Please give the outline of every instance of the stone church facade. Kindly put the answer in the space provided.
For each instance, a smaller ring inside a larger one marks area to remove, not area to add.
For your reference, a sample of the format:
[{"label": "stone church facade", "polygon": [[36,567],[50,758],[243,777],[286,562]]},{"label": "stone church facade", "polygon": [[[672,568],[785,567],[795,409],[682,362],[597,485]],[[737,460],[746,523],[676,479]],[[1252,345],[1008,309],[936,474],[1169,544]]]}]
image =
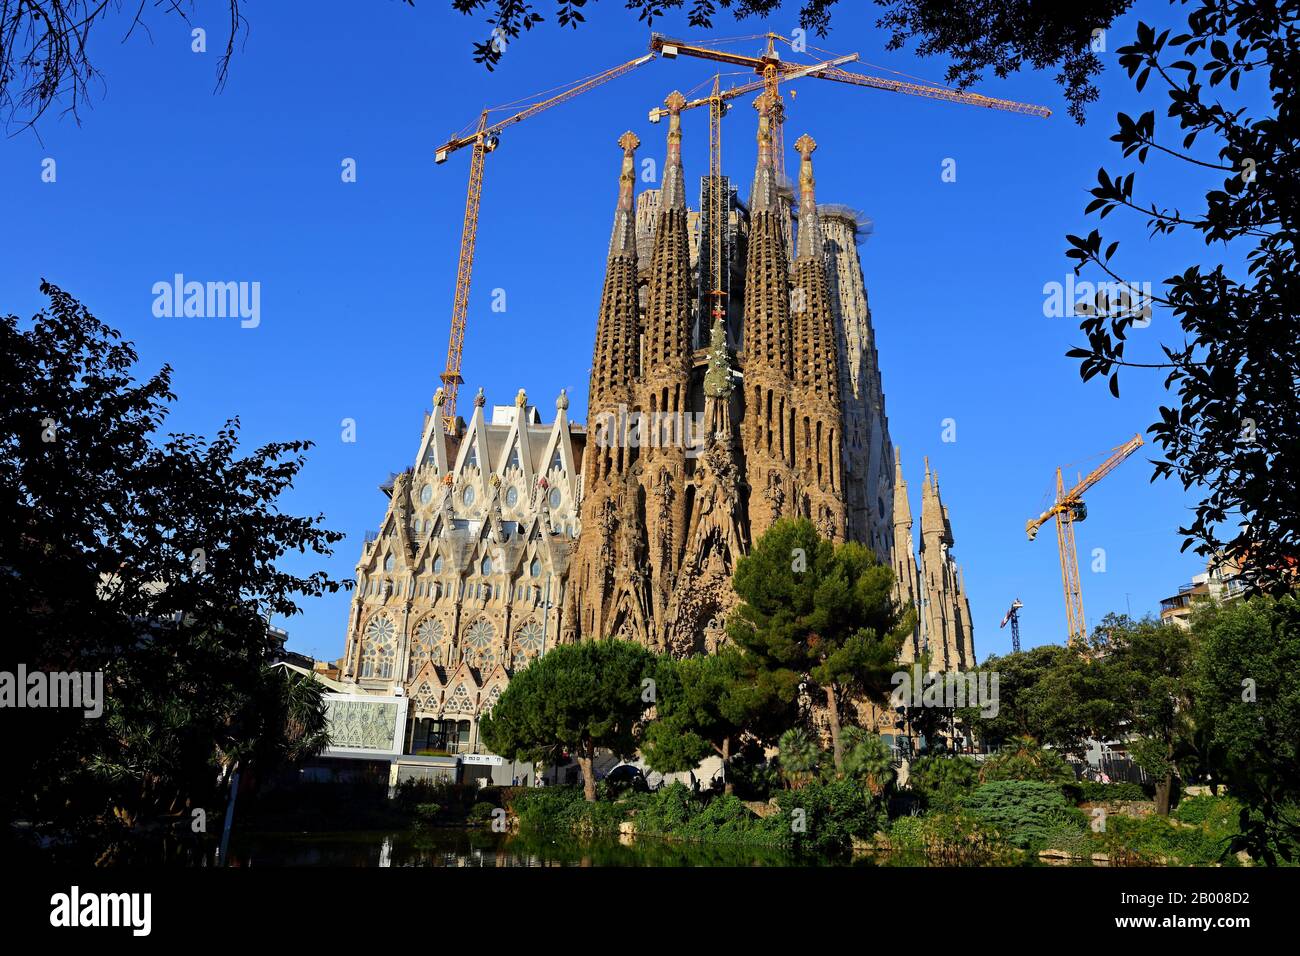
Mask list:
[{"label": "stone church facade", "polygon": [[568,396],[558,397],[554,422],[546,425],[521,389],[513,406],[496,406],[488,419],[482,392],[475,398],[472,417],[448,435],[442,426],[442,394],[435,395],[435,413],[427,416],[416,462],[382,487],[389,501],[379,532],[367,536],[356,570],[357,586],[350,609],[342,678],[368,694],[401,694],[408,698],[407,751],[478,752],[478,718],[494,704],[513,672],[554,645],[560,634],[561,597],[577,536],[584,431],[567,420]]},{"label": "stone church facade", "polygon": [[[565,641],[616,636],[676,654],[713,651],[722,637],[722,623],[737,600],[729,584],[736,562],[774,521],[787,516],[808,517],[829,540],[864,542],[899,573],[898,597],[918,606],[918,627],[903,654],[909,661],[927,653],[935,670],[968,667],[975,663],[969,606],[953,553],[952,527],[928,471],[923,489],[921,551],[917,561],[900,458],[890,440],[874,334],[858,252],[859,218],[844,206],[818,207],[813,169],[814,140],[804,135],[795,145],[801,157],[796,196],[776,180],[769,116],[759,98],[759,156],[747,205],[731,194],[722,219],[687,210],[681,155],[680,95],[668,97],[669,131],[662,187],[634,197],[636,136],[621,137],[622,173],[593,349],[580,536],[565,598],[562,632]],[[704,265],[701,250],[725,249],[727,308],[711,307],[708,289],[718,281]]]},{"label": "stone church facade", "polygon": [[[547,425],[521,389],[513,406],[494,406],[489,418],[481,390],[470,420],[444,430],[441,392],[426,420],[415,463],[382,487],[388,500],[382,525],[362,546],[341,677],[361,693],[407,697],[406,752],[482,752],[477,726],[516,670],[559,643],[616,636],[676,654],[714,651],[723,637],[723,621],[737,600],[730,583],[737,562],[774,521],[791,515],[809,518],[828,539],[862,541],[897,572],[897,598],[918,608],[918,627],[902,652],[908,663],[926,654],[935,670],[964,669],[975,665],[971,619],[948,513],[926,462],[918,552],[900,454],[891,441],[874,333],[858,251],[861,218],[847,208],[816,203],[812,137],[801,136],[797,196],[776,179],[768,110],[759,102],[759,156],[747,205],[723,182],[702,181],[701,199],[720,189],[726,198],[722,220],[688,210],[681,152],[680,93],[667,99],[670,121],[662,187],[635,194],[637,136],[624,133],[619,190],[597,319],[586,426],[569,423],[564,393]],[[708,256],[721,247],[725,309]]]}]

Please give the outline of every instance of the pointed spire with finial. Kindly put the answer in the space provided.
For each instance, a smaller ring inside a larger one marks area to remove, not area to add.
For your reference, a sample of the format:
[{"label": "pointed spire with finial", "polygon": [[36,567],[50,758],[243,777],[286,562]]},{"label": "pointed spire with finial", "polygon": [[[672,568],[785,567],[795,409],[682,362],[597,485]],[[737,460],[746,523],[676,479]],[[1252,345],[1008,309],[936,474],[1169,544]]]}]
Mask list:
[{"label": "pointed spire with finial", "polygon": [[619,138],[618,143],[624,153],[620,178],[619,195],[609,253],[610,258],[617,256],[636,257],[635,231],[634,193],[635,183],[635,151],[640,144],[639,138],[632,131],[627,131]]},{"label": "pointed spire with finial", "polygon": [[804,133],[794,145],[801,157],[799,179],[800,199],[796,259],[822,256],[823,246],[821,230],[815,199],[815,183],[811,156],[818,146],[810,135]]},{"label": "pointed spire with finial", "polygon": [[756,99],[754,106],[758,113],[758,158],[750,198],[751,213],[775,208],[777,198],[777,185],[773,159],[772,117],[767,94],[765,92]]},{"label": "pointed spire with finial", "polygon": [[665,101],[669,117],[669,125],[667,137],[667,153],[663,178],[663,188],[660,209],[685,209],[685,188],[681,154],[682,133],[681,128],[681,110],[686,104],[685,97],[678,91],[672,91]]}]

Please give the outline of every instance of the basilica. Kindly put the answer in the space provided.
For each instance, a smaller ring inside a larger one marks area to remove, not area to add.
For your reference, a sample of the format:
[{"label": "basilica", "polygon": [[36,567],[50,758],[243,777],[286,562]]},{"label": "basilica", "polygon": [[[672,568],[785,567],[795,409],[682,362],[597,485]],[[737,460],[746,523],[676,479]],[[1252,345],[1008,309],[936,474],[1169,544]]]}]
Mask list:
[{"label": "basilica", "polygon": [[[635,193],[637,136],[623,134],[614,220],[596,318],[586,425],[570,422],[563,392],[548,425],[521,388],[511,405],[488,405],[480,390],[469,421],[443,422],[441,392],[426,418],[414,463],[381,486],[387,501],[382,526],[363,544],[340,676],[351,692],[401,699],[402,725],[393,737],[401,754],[481,754],[477,723],[517,670],[558,643],[616,636],[676,655],[713,652],[724,638],[723,622],[737,600],[730,583],[737,562],[772,523],[788,515],[807,518],[831,541],[862,541],[896,571],[897,600],[917,607],[919,623],[902,656],[944,672],[975,666],[972,623],[948,510],[927,460],[921,488],[919,543],[916,539],[902,459],[889,434],[879,360],[858,248],[862,218],[847,207],[817,202],[811,136],[800,137],[798,180],[791,189],[775,171],[771,122],[763,96],[758,101],[758,158],[747,202],[725,177],[701,177],[698,210],[687,207],[679,93],[667,98],[668,135],[661,187]],[[638,428],[611,426],[632,417]]]}]

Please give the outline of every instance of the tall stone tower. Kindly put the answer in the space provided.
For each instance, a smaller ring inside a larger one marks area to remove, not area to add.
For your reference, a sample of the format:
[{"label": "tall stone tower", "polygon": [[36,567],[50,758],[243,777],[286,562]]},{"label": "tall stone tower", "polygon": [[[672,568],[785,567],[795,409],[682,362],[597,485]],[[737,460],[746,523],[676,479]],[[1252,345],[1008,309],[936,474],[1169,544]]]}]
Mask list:
[{"label": "tall stone tower", "polygon": [[[948,555],[952,531],[928,477],[924,490],[921,564],[917,564],[906,485],[890,439],[875,341],[858,252],[859,218],[843,207],[822,208],[817,202],[813,163],[816,144],[807,134],[795,143],[800,156],[794,241],[789,240],[789,201],[775,174],[771,112],[765,95],[758,98],[758,156],[747,207],[728,198],[726,215],[695,216],[687,210],[682,162],[681,94],[666,99],[669,124],[662,187],[633,200],[635,135],[624,134],[622,176],[597,325],[582,485],[581,528],[562,616],[565,640],[617,636],[678,654],[714,650],[722,638],[722,623],[737,600],[730,582],[736,563],[771,524],[783,517],[807,517],[831,541],[858,540],[898,572],[898,600],[916,605],[922,622],[904,655],[910,661],[924,652],[931,632],[944,650],[931,661],[944,668],[973,664],[969,611],[956,567]],[[725,228],[728,311],[713,315],[702,276],[718,228]],[[706,179],[701,195],[730,194],[730,186]]]},{"label": "tall stone tower", "polygon": [[862,228],[860,215],[846,207],[819,205],[819,216],[830,266],[828,270],[835,316],[835,326],[840,363],[840,389],[844,418],[844,481],[848,537],[870,545],[883,563],[891,563],[894,542],[892,504],[894,497],[895,458],[891,442],[873,326],[858,248]]},{"label": "tall stone tower", "polygon": [[921,645],[931,653],[933,670],[964,670],[975,666],[970,610],[960,570],[950,553],[954,542],[948,511],[941,501],[937,476],[931,473],[927,458],[922,491],[920,589],[922,604],[920,608]]}]

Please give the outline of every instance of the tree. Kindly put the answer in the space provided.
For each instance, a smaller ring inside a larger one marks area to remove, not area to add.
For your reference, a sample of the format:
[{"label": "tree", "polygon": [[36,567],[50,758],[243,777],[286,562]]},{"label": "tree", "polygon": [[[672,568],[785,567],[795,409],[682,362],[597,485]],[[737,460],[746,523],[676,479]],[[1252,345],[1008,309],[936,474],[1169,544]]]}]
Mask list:
[{"label": "tree", "polygon": [[1271,865],[1279,858],[1293,863],[1300,848],[1300,601],[1292,596],[1276,599],[1259,597],[1218,606],[1209,603],[1192,616],[1192,627],[1197,646],[1193,686],[1194,718],[1204,745],[1203,766],[1243,804],[1240,848]]},{"label": "tree", "polygon": [[695,656],[678,660],[665,656],[659,661],[657,684],[656,717],[646,730],[641,749],[650,768],[665,774],[692,771],[706,757],[717,754],[722,760],[726,794],[731,794],[734,788],[728,767],[746,735],[768,740],[795,717],[791,703],[798,688],[789,686],[789,674],[771,674],[758,668],[736,647],[724,647],[715,654]]},{"label": "tree", "polygon": [[752,553],[739,560],[732,584],[743,602],[728,622],[727,635],[769,672],[794,674],[821,692],[827,706],[835,768],[842,771],[841,708],[853,696],[886,701],[901,644],[913,629],[912,612],[901,613],[892,596],[894,575],[864,546],[854,541],[835,545],[822,539],[810,521],[785,519],[776,522],[761,538]]},{"label": "tree", "polygon": [[1025,735],[1038,740],[1047,735],[1040,714],[1038,686],[1067,653],[1066,648],[1056,645],[1044,645],[1021,652],[1000,657],[992,656],[975,673],[995,673],[999,676],[997,714],[984,718],[977,707],[960,708],[957,714],[965,725],[977,729],[980,737],[986,743],[997,743]]},{"label": "tree", "polygon": [[135,351],[73,298],[50,284],[41,285],[51,304],[25,327],[12,315],[0,319],[0,569],[0,600],[20,641],[7,641],[0,653],[0,669],[12,673],[20,661],[31,671],[103,675],[103,715],[86,720],[78,710],[11,710],[14,756],[27,770],[0,783],[0,812],[38,822],[113,819],[129,824],[220,799],[215,782],[228,754],[256,749],[285,709],[264,684],[263,670],[283,648],[267,626],[268,616],[297,614],[297,596],[313,597],[346,586],[320,571],[300,577],[276,567],[287,550],[328,556],[342,535],[322,528],[323,519],[284,515],[276,504],[305,463],[309,442],[268,443],[245,458],[238,455],[238,420],[229,422],[212,442],[183,433],[156,440],[173,398],[168,367],[140,383],[134,377]]},{"label": "tree", "polygon": [[1179,757],[1190,747],[1191,733],[1188,687],[1193,658],[1191,636],[1181,628],[1164,626],[1151,619],[1135,622],[1123,617],[1108,615],[1097,629],[1107,631],[1109,650],[1100,663],[1111,675],[1114,702],[1123,719],[1129,740],[1129,750],[1136,763],[1156,780],[1155,795],[1156,812],[1165,817],[1169,813]]},{"label": "tree", "polygon": [[860,780],[873,799],[879,798],[894,781],[896,776],[893,766],[893,756],[890,748],[878,734],[873,734],[857,727],[849,727],[844,730],[844,754],[843,765],[845,774],[850,778]]},{"label": "tree", "polygon": [[[125,26],[125,40],[139,27],[148,33],[144,2],[136,5],[128,20],[122,17],[121,4],[90,0],[8,0],[0,5],[0,109],[7,123],[32,128],[51,106],[62,100],[75,121],[82,103],[88,98],[90,84],[102,77],[88,56],[91,40],[104,34],[100,27],[118,20],[118,26]],[[216,85],[219,91],[225,84],[238,35],[248,27],[238,0],[224,0],[229,31],[217,68]],[[187,10],[199,8],[195,0],[173,0],[162,7],[188,22]]]},{"label": "tree", "polygon": [[594,758],[597,749],[609,749],[622,759],[637,751],[646,710],[655,702],[652,690],[657,660],[645,648],[630,642],[611,639],[558,646],[515,675],[489,714],[481,720],[483,742],[491,751],[514,760],[552,761],[566,751],[574,756],[583,774],[585,800],[596,801]]},{"label": "tree", "polygon": [[801,727],[792,727],[782,734],[778,742],[778,751],[783,774],[795,790],[810,780],[817,770],[818,762],[822,752],[816,741],[808,731]]},{"label": "tree", "polygon": [[[1296,3],[1271,0],[1204,0],[1188,14],[1186,31],[1174,38],[1140,22],[1134,42],[1117,50],[1120,63],[1141,93],[1150,78],[1165,95],[1169,119],[1178,125],[1158,131],[1154,108],[1135,118],[1121,112],[1114,140],[1133,164],[1117,172],[1101,169],[1086,212],[1103,218],[1118,209],[1144,217],[1153,236],[1198,233],[1215,255],[1163,280],[1163,296],[1121,276],[1117,241],[1108,244],[1099,231],[1067,238],[1077,274],[1091,266],[1104,275],[1093,300],[1077,306],[1087,344],[1066,353],[1080,361],[1081,378],[1108,377],[1111,391],[1118,396],[1121,369],[1162,370],[1166,389],[1179,395],[1149,428],[1164,455],[1152,477],[1177,478],[1185,489],[1201,488],[1203,496],[1183,534],[1183,546],[1206,556],[1224,552],[1245,562],[1270,591],[1293,587],[1296,556],[1300,549],[1300,390],[1300,336],[1295,335],[1300,278],[1295,246],[1300,170],[1293,161],[1297,125],[1295,78],[1300,69]],[[1206,177],[1203,212],[1191,197],[1142,198],[1135,169],[1150,158],[1155,168],[1147,186],[1171,182],[1159,174],[1171,164]],[[1168,312],[1172,327],[1164,340],[1137,360],[1125,346],[1147,342],[1154,333],[1129,336],[1151,324],[1155,308]],[[1266,91],[1271,108],[1256,110]]]}]

